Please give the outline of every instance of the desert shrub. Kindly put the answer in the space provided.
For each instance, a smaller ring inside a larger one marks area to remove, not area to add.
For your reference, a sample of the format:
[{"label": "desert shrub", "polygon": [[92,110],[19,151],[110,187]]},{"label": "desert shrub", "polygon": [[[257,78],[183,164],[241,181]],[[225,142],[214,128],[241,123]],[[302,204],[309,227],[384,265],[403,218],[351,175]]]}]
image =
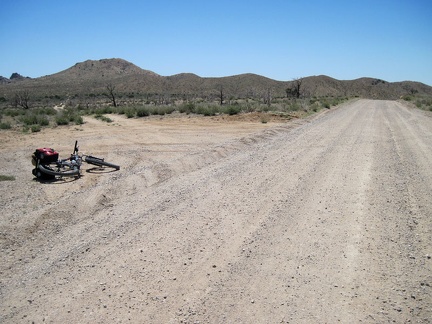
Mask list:
[{"label": "desert shrub", "polygon": [[319,111],[321,106],[320,103],[315,101],[310,107],[312,110],[312,111],[316,112]]},{"label": "desert shrub", "polygon": [[200,114],[206,116],[213,116],[220,112],[220,106],[209,105],[203,104],[201,104],[195,107],[195,113]]},{"label": "desert shrub", "polygon": [[258,110],[257,106],[258,107],[255,103],[246,102],[246,103],[243,108],[244,110],[245,111],[250,113],[251,112],[257,111]]},{"label": "desert shrub", "polygon": [[41,126],[39,125],[33,125],[29,128],[32,130],[30,131],[34,133],[36,132],[40,132],[41,130]]},{"label": "desert shrub", "polygon": [[33,125],[37,125],[46,126],[50,123],[46,114],[44,114],[44,111],[40,109],[35,109],[33,110],[27,110],[22,114],[21,115],[18,120],[23,123],[23,124],[28,126]]},{"label": "desert shrub", "polygon": [[57,111],[54,108],[50,107],[41,107],[43,108],[38,108],[33,110],[33,113],[40,115],[56,115]]},{"label": "desert shrub", "polygon": [[37,116],[34,114],[28,114],[21,116],[19,119],[23,124],[29,126],[29,125],[33,125],[37,123]]},{"label": "desert shrub", "polygon": [[139,117],[146,117],[150,115],[150,112],[148,108],[146,107],[141,107],[137,108],[136,112],[136,116]]},{"label": "desert shrub", "polygon": [[14,176],[4,175],[0,175],[0,181],[14,181],[15,179],[15,177]]},{"label": "desert shrub", "polygon": [[98,109],[98,113],[103,114],[110,114],[114,113],[115,109],[115,107],[109,106],[106,106],[102,107]]},{"label": "desert shrub", "polygon": [[241,108],[242,107],[238,106],[231,105],[226,107],[224,112],[229,115],[235,115],[240,113],[241,112]]},{"label": "desert shrub", "polygon": [[324,101],[322,104],[323,107],[329,109],[330,109],[331,106],[329,102],[328,101]]},{"label": "desert shrub", "polygon": [[292,101],[294,102],[289,102],[291,103],[287,105],[287,111],[299,111],[301,109],[301,105],[296,101]]},{"label": "desert shrub", "polygon": [[125,112],[127,108],[123,106],[119,107],[117,107],[116,112],[117,114],[121,115],[125,114]]},{"label": "desert shrub", "polygon": [[82,117],[78,111],[71,108],[68,108],[56,113],[55,121],[57,125],[67,125],[70,123],[80,124],[84,123]]},{"label": "desert shrub", "polygon": [[101,114],[97,114],[96,113],[95,118],[105,122],[110,123],[114,121],[110,118]]},{"label": "desert shrub", "polygon": [[178,109],[180,113],[187,113],[185,114],[195,113],[195,108],[196,108],[194,103],[190,102],[189,103],[185,103],[181,105],[180,105]]},{"label": "desert shrub", "polygon": [[46,107],[45,112],[47,115],[52,115],[52,116],[56,115],[57,111],[56,109],[52,108],[47,108]]},{"label": "desert shrub", "polygon": [[75,115],[73,121],[76,125],[80,125],[84,124],[84,121],[82,116],[80,115]]},{"label": "desert shrub", "polygon": [[43,116],[38,116],[37,121],[38,119],[38,123],[37,124],[41,126],[48,126],[49,124],[49,120],[47,116],[45,115],[41,115]]},{"label": "desert shrub", "polygon": [[261,105],[260,111],[263,112],[268,112],[272,110],[272,106],[267,104],[263,105]]},{"label": "desert shrub", "polygon": [[70,119],[70,118],[67,112],[63,111],[56,114],[58,115],[55,118],[55,120],[56,124],[60,126],[65,125],[69,125]]},{"label": "desert shrub", "polygon": [[11,124],[8,122],[1,122],[0,125],[0,129],[6,130],[7,129],[11,129]]},{"label": "desert shrub", "polygon": [[86,114],[89,109],[88,105],[83,105],[82,103],[78,103],[75,107],[75,109],[79,111],[80,112]]},{"label": "desert shrub", "polygon": [[164,115],[164,114],[163,110],[156,106],[152,106],[147,108],[148,114],[149,115]]},{"label": "desert shrub", "polygon": [[175,110],[175,108],[171,106],[160,106],[162,107],[157,107],[157,113],[154,114],[161,115],[170,114],[174,112]]},{"label": "desert shrub", "polygon": [[132,108],[129,108],[125,109],[125,115],[128,117],[126,118],[131,118],[135,117],[136,113],[136,110]]},{"label": "desert shrub", "polygon": [[67,125],[69,124],[69,120],[68,116],[62,113],[60,113],[56,116],[55,120],[56,124],[60,126],[63,125]]},{"label": "desert shrub", "polygon": [[16,109],[7,109],[4,111],[4,115],[12,117],[15,117],[25,114],[25,112],[24,110]]}]

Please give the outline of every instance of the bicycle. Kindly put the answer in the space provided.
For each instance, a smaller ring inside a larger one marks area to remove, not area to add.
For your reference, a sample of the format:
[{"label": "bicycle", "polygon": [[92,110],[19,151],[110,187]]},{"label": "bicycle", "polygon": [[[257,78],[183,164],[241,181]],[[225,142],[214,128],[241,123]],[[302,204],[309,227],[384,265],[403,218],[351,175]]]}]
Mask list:
[{"label": "bicycle", "polygon": [[61,178],[64,177],[80,177],[80,171],[83,161],[87,163],[101,167],[108,167],[116,170],[120,170],[120,166],[106,161],[102,158],[86,155],[79,155],[78,141],[76,141],[73,152],[69,158],[63,159],[58,159],[59,155],[53,148],[40,148],[35,151],[32,156],[32,164],[36,167],[32,170],[32,174],[37,178],[43,180],[51,180],[57,177]]}]

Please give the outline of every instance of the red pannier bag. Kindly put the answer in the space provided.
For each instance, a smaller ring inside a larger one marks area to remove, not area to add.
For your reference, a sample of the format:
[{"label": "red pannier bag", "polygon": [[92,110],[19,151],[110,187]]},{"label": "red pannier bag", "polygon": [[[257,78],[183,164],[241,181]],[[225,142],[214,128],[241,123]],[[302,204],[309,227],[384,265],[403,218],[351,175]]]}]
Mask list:
[{"label": "red pannier bag", "polygon": [[39,163],[43,164],[47,164],[51,163],[56,162],[58,161],[59,153],[54,150],[55,149],[47,148],[39,148],[35,151],[34,155],[39,161]]}]

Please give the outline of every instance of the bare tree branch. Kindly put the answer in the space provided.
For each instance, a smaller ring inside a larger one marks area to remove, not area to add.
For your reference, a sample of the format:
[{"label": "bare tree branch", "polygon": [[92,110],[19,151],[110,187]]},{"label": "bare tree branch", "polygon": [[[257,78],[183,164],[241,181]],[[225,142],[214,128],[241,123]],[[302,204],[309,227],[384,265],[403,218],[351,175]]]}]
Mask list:
[{"label": "bare tree branch", "polygon": [[110,83],[106,85],[106,90],[107,88],[108,93],[105,94],[111,101],[114,107],[117,107],[115,91],[115,86],[111,83]]},{"label": "bare tree branch", "polygon": [[223,105],[224,98],[223,87],[221,84],[219,91],[220,89],[220,99],[219,97],[220,101],[220,105]]},{"label": "bare tree branch", "polygon": [[16,107],[20,106],[21,107],[25,109],[29,109],[29,104],[30,96],[29,91],[25,90],[20,92],[15,93],[13,105]]},{"label": "bare tree branch", "polygon": [[288,97],[300,98],[301,94],[301,88],[303,80],[302,78],[296,78],[295,80],[294,78],[290,85],[286,90],[287,96]]}]

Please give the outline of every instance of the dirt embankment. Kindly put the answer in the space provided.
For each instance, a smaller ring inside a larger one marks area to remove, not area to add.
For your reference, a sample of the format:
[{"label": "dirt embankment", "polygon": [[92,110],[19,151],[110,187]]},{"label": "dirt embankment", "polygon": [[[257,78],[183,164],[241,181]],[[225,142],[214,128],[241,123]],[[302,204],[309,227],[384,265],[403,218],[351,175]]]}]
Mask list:
[{"label": "dirt embankment", "polygon": [[[1,132],[2,174],[15,175],[17,180],[0,182],[0,229],[1,259],[0,322],[96,323],[117,322],[148,323],[238,323],[428,322],[432,316],[432,203],[430,196],[432,181],[432,119],[424,113],[391,101],[358,100],[308,119],[281,123],[244,122],[186,118],[142,120],[117,118],[112,125],[90,119],[83,126],[53,129],[30,135]],[[123,167],[119,172],[83,172],[81,179],[42,183],[32,180],[30,154],[36,147],[51,146],[67,157],[76,138],[84,154],[100,155]]]}]

